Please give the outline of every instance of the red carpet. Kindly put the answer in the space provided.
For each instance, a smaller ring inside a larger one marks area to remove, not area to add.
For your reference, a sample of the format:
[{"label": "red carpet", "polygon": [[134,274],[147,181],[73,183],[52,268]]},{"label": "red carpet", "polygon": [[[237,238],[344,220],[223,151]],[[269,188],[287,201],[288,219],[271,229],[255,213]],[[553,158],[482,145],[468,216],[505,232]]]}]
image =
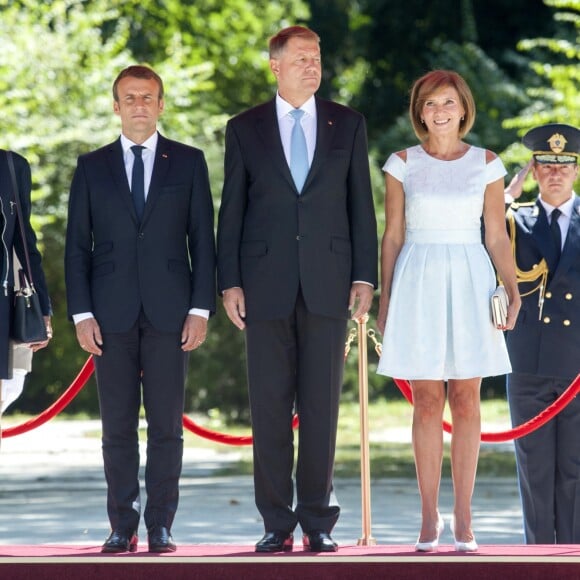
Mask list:
[{"label": "red carpet", "polygon": [[126,580],[149,579],[154,580],[237,579],[283,580],[287,579],[322,580],[329,578],[340,580],[360,580],[387,578],[401,580],[413,579],[446,580],[462,579],[475,580],[491,579],[506,580],[516,579],[535,580],[578,580],[580,576],[580,545],[538,546],[501,545],[483,546],[475,554],[459,554],[449,546],[441,546],[437,554],[416,554],[410,545],[383,545],[370,547],[342,546],[337,554],[315,554],[304,552],[299,548],[285,554],[265,555],[254,553],[253,546],[209,545],[180,546],[175,554],[156,555],[148,554],[144,542],[136,554],[101,555],[99,546],[71,546],[53,545],[31,546],[0,546],[0,578],[7,580],[96,580],[122,578]]}]

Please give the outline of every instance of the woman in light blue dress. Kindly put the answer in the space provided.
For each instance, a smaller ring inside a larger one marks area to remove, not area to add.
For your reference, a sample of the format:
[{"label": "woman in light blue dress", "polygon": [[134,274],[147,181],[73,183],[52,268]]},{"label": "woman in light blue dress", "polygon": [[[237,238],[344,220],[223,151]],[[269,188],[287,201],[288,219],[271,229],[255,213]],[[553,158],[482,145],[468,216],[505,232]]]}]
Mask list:
[{"label": "woman in light blue dress", "polygon": [[[382,242],[382,285],[377,325],[385,337],[378,373],[410,381],[414,398],[413,445],[422,509],[422,527],[415,547],[417,551],[436,551],[444,525],[438,506],[443,448],[442,422],[446,396],[445,382],[453,424],[451,458],[454,492],[452,525],[455,549],[459,551],[476,551],[477,546],[471,525],[471,506],[480,442],[480,386],[482,377],[509,373],[511,369],[502,331],[513,328],[520,305],[514,265],[505,225],[503,163],[494,153],[465,143],[462,139],[472,127],[475,119],[475,106],[469,87],[459,75],[451,71],[432,71],[416,81],[411,92],[410,117],[420,144],[390,156],[383,168],[386,175],[385,213],[386,227]],[[497,286],[490,256],[504,284],[510,301],[506,327],[495,328],[491,320],[490,297]],[[485,247],[482,243],[481,216],[485,222]]]}]

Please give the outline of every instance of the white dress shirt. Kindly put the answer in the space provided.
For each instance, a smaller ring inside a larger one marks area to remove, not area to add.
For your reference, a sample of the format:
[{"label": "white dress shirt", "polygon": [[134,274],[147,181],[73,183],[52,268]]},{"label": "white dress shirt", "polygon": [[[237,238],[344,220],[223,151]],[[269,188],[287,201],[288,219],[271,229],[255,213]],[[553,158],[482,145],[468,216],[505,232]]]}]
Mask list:
[{"label": "white dress shirt", "polygon": [[[144,169],[144,181],[145,199],[147,199],[149,189],[152,175],[158,138],[157,130],[154,134],[141,144],[144,148],[142,154]],[[121,134],[120,140],[123,152],[124,164],[129,186],[131,186],[133,163],[134,165],[134,154],[131,147],[137,144],[128,139],[125,135]],[[74,323],[77,324],[83,320],[90,318],[94,318],[93,312],[86,312],[72,315]],[[207,319],[209,318],[209,310],[203,309],[193,308],[188,311],[188,314],[197,315]]]},{"label": "white dress shirt", "polygon": [[[290,112],[296,108],[286,101],[277,93],[276,98],[276,109],[281,140],[284,152],[289,167],[290,165],[291,135],[295,121]],[[311,166],[315,151],[317,131],[317,114],[316,110],[315,97],[313,95],[299,108],[305,112],[300,121],[305,136],[308,155],[309,167]]]},{"label": "white dress shirt", "polygon": [[[570,199],[557,207],[562,212],[558,220],[558,224],[561,232],[561,242],[562,244],[561,251],[564,247],[571,219],[573,208],[575,193],[572,192]],[[539,196],[539,200],[546,212],[550,224],[551,222],[553,209],[557,209],[543,200],[541,194]]]},{"label": "white dress shirt", "polygon": [[[158,138],[158,132],[156,132],[140,145],[144,147],[142,151],[142,156],[144,168],[144,181],[145,201],[147,198],[152,175]],[[137,144],[128,139],[122,133],[120,138],[123,154],[125,168],[129,185],[131,187],[133,165],[135,157],[131,147]]]}]

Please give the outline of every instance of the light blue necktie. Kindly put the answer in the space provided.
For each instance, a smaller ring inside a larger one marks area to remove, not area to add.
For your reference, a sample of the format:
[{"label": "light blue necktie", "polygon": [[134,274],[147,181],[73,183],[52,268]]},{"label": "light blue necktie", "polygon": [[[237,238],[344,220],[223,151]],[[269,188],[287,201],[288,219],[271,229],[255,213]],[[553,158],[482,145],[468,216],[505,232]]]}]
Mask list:
[{"label": "light blue necktie", "polygon": [[308,154],[305,136],[300,121],[305,112],[300,109],[294,109],[289,113],[294,119],[294,124],[291,135],[290,162],[290,169],[294,182],[299,193],[301,192],[309,170]]}]

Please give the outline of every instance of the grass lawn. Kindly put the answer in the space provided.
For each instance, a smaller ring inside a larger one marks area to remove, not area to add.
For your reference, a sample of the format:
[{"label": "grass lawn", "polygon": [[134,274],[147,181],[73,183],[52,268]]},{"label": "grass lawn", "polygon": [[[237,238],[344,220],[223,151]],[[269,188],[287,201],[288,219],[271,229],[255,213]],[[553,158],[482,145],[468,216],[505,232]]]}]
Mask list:
[{"label": "grass lawn", "polygon": [[[404,400],[382,401],[368,405],[371,472],[372,478],[395,477],[415,477],[415,471],[412,448],[410,441],[412,414],[412,406]],[[337,477],[358,477],[360,473],[360,420],[358,403],[345,402],[341,406],[337,447],[335,473]],[[510,477],[515,475],[515,460],[511,445],[485,444],[481,448],[478,475]],[[250,446],[234,447],[208,441],[188,432],[185,438],[186,445],[194,447],[216,446],[219,451],[230,454],[234,449],[241,457],[223,472],[229,474],[252,473],[252,455]],[[483,430],[493,432],[508,429],[510,425],[507,401],[499,400],[482,401],[482,418]],[[207,428],[233,435],[250,435],[250,428],[226,426],[216,414],[208,418],[195,420]],[[445,476],[450,476],[449,446],[446,442],[444,455],[443,472]],[[450,421],[447,410],[445,418]]]},{"label": "grass lawn", "polygon": [[[402,398],[394,400],[383,400],[370,404],[368,410],[371,471],[371,477],[416,478],[411,441],[412,406]],[[340,411],[335,471],[337,477],[360,477],[360,426],[359,405],[355,402],[342,402]],[[208,440],[185,430],[184,443],[186,447],[209,449],[231,456],[224,463],[222,474],[252,474],[252,450],[250,445],[234,446]],[[483,444],[481,448],[478,475],[515,477],[515,460],[511,444]],[[484,431],[495,432],[510,429],[507,401],[500,399],[482,401],[482,422]],[[217,411],[206,415],[190,416],[197,424],[211,430],[235,436],[247,436],[252,434],[249,426],[228,426]],[[21,423],[31,417],[16,415],[5,416],[4,427]],[[446,439],[443,469],[444,476],[450,476],[448,436]],[[85,416],[67,416],[56,420],[81,420],[90,418]],[[100,429],[96,427],[94,431],[84,434],[89,437],[101,437]],[[139,437],[144,441],[146,436],[144,427]],[[445,420],[450,420],[447,409]]]}]

